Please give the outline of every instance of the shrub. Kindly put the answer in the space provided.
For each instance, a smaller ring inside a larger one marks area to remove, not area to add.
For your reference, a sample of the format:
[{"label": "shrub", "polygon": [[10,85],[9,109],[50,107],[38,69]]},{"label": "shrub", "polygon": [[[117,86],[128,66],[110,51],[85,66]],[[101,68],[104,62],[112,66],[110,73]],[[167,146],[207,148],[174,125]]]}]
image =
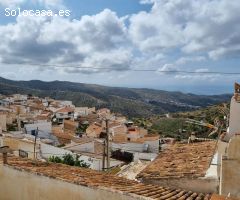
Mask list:
[{"label": "shrub", "polygon": [[65,154],[62,159],[60,157],[56,156],[51,156],[48,160],[51,162],[57,163],[61,163],[66,164],[72,166],[76,166],[80,167],[89,168],[90,166],[90,165],[86,163],[82,160],[79,160],[79,157],[81,156],[77,155],[75,160],[74,157],[70,154]]}]

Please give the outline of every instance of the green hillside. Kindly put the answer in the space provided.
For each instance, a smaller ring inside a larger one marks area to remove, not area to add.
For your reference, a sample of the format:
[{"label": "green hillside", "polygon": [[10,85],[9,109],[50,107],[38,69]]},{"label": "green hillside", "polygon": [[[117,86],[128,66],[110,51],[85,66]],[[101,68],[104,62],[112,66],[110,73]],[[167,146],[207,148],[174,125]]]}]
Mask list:
[{"label": "green hillside", "polygon": [[124,88],[116,87],[109,87],[91,84],[76,83],[63,81],[59,81],[45,82],[36,80],[28,81],[14,81],[2,78],[0,78],[0,94],[12,94],[17,93],[38,95],[36,96],[44,97],[48,96],[60,100],[71,100],[76,106],[94,106],[98,108],[106,107],[111,109],[114,112],[121,113],[129,117],[148,117],[170,112],[189,111],[199,109],[197,108],[205,107],[228,101],[230,100],[231,95],[216,95],[208,96],[204,95],[186,94],[179,92],[171,92],[159,90],[147,89]]}]

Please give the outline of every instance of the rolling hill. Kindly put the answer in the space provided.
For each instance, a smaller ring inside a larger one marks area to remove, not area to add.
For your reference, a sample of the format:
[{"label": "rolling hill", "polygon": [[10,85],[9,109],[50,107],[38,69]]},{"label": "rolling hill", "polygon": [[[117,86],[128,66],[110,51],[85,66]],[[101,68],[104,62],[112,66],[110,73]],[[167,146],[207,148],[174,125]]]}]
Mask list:
[{"label": "rolling hill", "polygon": [[98,108],[105,107],[109,108],[114,112],[121,113],[130,117],[144,117],[171,112],[187,111],[209,106],[228,101],[232,95],[227,94],[219,95],[205,95],[187,94],[179,92],[171,92],[159,90],[147,89],[126,88],[116,87],[109,87],[92,84],[76,83],[64,81],[58,81],[46,82],[37,80],[25,81],[16,81],[5,79],[0,77],[0,94],[4,94],[7,95],[16,93],[25,94],[31,94],[43,97],[49,96],[49,97],[61,100],[71,100],[76,106],[94,106]]}]

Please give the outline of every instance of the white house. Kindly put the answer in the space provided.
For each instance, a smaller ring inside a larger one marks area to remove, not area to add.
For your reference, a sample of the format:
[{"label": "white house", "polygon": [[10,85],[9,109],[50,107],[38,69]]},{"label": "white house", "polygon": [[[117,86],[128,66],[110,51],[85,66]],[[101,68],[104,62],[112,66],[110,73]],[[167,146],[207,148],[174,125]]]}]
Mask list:
[{"label": "white house", "polygon": [[26,133],[27,134],[35,136],[37,128],[38,128],[38,133],[37,138],[44,139],[49,139],[53,141],[53,144],[58,145],[58,139],[52,133],[52,126],[51,122],[45,122],[41,121],[43,122],[37,122],[30,124],[25,124],[24,126]]},{"label": "white house", "polygon": [[2,131],[7,131],[7,115],[5,114],[1,114],[0,112],[0,127]]},{"label": "white house", "polygon": [[74,109],[70,107],[64,107],[62,108],[61,108],[56,111],[55,112],[56,121],[59,123],[63,123],[64,119],[74,119]]},{"label": "white house", "polygon": [[227,133],[225,137],[224,138],[225,141],[229,141],[235,134],[240,133],[240,125],[239,121],[240,111],[240,85],[236,83],[235,84],[235,91],[234,95],[231,99],[230,108],[229,127],[227,131]]},{"label": "white house", "polygon": [[75,119],[81,116],[87,116],[89,114],[89,110],[88,107],[75,107],[74,112],[74,117]]}]

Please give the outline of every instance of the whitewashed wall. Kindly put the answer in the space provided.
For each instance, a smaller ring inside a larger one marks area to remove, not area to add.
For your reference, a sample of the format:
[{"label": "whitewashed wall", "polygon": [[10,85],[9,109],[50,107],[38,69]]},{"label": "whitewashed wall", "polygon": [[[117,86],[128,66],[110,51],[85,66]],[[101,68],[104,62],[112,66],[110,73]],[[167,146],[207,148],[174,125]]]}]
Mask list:
[{"label": "whitewashed wall", "polygon": [[152,161],[159,155],[155,153],[140,153],[136,152],[138,153],[134,153],[134,161],[138,161],[139,159],[143,160],[147,160]]},{"label": "whitewashed wall", "polygon": [[226,139],[230,140],[229,139],[236,133],[239,133],[240,131],[240,125],[239,121],[240,111],[240,103],[236,102],[234,97],[232,97],[230,107],[230,115],[229,128],[229,132]]}]

